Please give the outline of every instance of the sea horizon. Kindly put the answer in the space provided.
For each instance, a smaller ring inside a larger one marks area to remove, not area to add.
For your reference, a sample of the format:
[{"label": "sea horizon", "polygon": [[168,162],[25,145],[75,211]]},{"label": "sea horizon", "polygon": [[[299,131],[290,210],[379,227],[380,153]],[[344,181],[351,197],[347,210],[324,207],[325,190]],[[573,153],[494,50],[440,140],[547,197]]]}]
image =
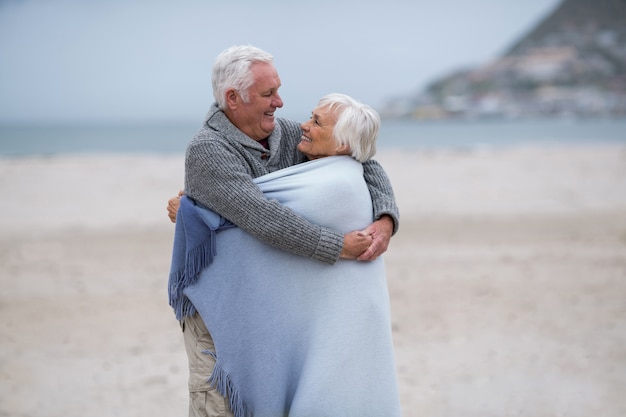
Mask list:
[{"label": "sea horizon", "polygon": [[[626,145],[626,119],[595,119],[544,118],[511,120],[499,119],[453,120],[439,120],[383,119],[377,144],[378,150],[399,149],[431,150],[436,149],[461,149],[466,150],[529,145],[572,145],[610,143]],[[35,122],[0,122],[0,157],[19,157],[41,155],[116,153],[114,154],[183,154],[188,143],[201,125],[202,121],[163,120],[159,121],[100,121],[78,122],[61,121]]]}]

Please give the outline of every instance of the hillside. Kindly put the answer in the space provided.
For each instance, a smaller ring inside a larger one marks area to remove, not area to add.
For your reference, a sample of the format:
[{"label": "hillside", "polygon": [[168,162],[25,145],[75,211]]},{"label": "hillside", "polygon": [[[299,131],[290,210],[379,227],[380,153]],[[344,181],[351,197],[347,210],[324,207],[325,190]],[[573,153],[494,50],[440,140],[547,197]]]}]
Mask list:
[{"label": "hillside", "polygon": [[433,82],[420,94],[391,101],[381,114],[388,117],[406,117],[423,119],[499,117],[503,118],[568,116],[577,117],[626,117],[626,0],[564,0],[554,11],[498,58],[483,65],[449,74]]}]

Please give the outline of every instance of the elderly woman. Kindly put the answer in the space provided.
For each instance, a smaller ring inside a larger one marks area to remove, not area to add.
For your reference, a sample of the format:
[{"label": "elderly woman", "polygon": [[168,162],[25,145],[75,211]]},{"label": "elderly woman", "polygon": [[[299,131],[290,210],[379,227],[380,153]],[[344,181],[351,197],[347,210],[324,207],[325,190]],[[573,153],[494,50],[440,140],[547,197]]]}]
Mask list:
[{"label": "elderly woman", "polygon": [[[368,263],[342,259],[331,266],[276,249],[258,240],[212,212],[197,206],[190,200],[183,196],[178,217],[170,286],[171,303],[184,294],[198,311],[213,337],[215,352],[206,352],[216,358],[216,364],[209,381],[226,397],[235,416],[273,417],[278,416],[303,417],[357,416],[394,417],[400,415],[389,311],[389,303],[383,258]],[[255,181],[268,198],[277,200],[313,222],[345,232],[362,229],[372,222],[372,206],[361,163],[373,157],[380,122],[377,112],[343,94],[331,94],[321,98],[309,121],[302,124],[303,136],[297,148],[309,158],[308,162],[259,177]]]},{"label": "elderly woman", "polygon": [[375,144],[378,133],[380,122],[379,116],[371,107],[357,102],[353,99],[346,95],[334,93],[323,97],[319,102],[317,107],[313,110],[311,118],[300,126],[304,133],[301,142],[297,149],[307,156],[309,160],[317,159],[328,156],[349,155],[361,163],[373,157],[376,151]]}]

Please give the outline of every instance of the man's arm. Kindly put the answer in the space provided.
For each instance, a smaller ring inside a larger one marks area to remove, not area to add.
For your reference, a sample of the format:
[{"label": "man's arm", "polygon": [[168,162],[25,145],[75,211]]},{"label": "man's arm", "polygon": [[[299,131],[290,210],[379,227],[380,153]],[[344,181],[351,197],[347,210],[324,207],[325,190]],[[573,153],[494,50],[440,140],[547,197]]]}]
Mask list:
[{"label": "man's arm", "polygon": [[[387,250],[392,235],[397,231],[399,215],[392,188],[386,175],[378,163],[367,163],[372,166],[369,176],[364,166],[364,177],[374,179],[368,185],[373,201],[375,217],[377,212],[375,201],[378,202],[378,212],[384,211],[379,218],[362,231],[355,231],[345,235],[340,257],[346,259],[355,259],[366,261],[375,259]],[[172,222],[176,222],[176,215],[179,204],[179,198],[184,192],[180,191],[178,195],[169,199],[167,208],[168,216]]]},{"label": "man's arm", "polygon": [[399,225],[399,210],[395,200],[393,189],[390,181],[386,173],[380,164],[374,160],[370,160],[363,163],[364,174],[364,178],[368,186],[372,200],[374,216],[375,221],[379,219],[384,215],[388,215],[393,223],[392,235],[397,232]]},{"label": "man's arm", "polygon": [[[366,232],[354,231],[345,235],[344,236],[344,242],[342,250],[340,254],[340,258],[349,259],[357,259],[361,255],[369,248],[370,248],[373,240],[372,233]],[[168,200],[168,204],[166,208],[171,222],[175,223],[178,210],[180,203],[180,198],[184,195],[184,191],[180,190],[177,196],[172,197]],[[390,226],[391,231],[392,226]]]},{"label": "man's arm", "polygon": [[359,260],[374,260],[387,250],[392,235],[397,232],[399,225],[399,212],[391,184],[388,177],[380,164],[374,160],[369,160],[363,164],[364,172],[364,178],[368,186],[372,200],[374,216],[375,221],[361,232],[372,237],[372,243],[368,249],[357,258]]},{"label": "man's arm", "polygon": [[247,155],[216,141],[200,140],[191,144],[187,152],[185,165],[185,193],[197,202],[218,213],[232,222],[242,229],[266,243],[282,250],[331,264],[335,262],[339,257],[344,245],[344,236],[339,232],[313,224],[276,201],[268,200],[255,183],[249,170],[250,161],[246,160]]},{"label": "man's arm", "polygon": [[[364,175],[373,200],[374,214],[378,219],[362,231],[355,231],[344,236],[342,248],[339,257],[347,259],[356,259],[366,261],[375,259],[387,250],[392,235],[398,230],[399,214],[391,185],[382,167],[376,161],[369,161],[364,164]],[[182,194],[182,190],[177,197],[172,197],[168,202],[168,215],[171,221],[175,222],[178,205],[178,199]],[[298,253],[291,249],[290,252]],[[327,260],[322,261],[332,263]]]}]

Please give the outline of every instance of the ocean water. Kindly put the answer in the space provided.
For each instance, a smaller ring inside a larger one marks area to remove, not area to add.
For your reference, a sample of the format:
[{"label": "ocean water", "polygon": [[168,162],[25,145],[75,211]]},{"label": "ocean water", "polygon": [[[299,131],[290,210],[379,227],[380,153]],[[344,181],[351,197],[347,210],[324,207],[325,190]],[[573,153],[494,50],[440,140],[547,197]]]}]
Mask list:
[{"label": "ocean water", "polygon": [[[556,120],[423,122],[404,120],[383,120],[378,141],[378,149],[469,149],[491,147],[503,147],[530,144],[536,145],[561,144],[608,143],[626,144],[626,119],[612,120]],[[183,154],[186,145],[199,127],[199,123],[137,123],[133,124],[55,124],[48,125],[0,124],[0,157],[86,153]]]}]

